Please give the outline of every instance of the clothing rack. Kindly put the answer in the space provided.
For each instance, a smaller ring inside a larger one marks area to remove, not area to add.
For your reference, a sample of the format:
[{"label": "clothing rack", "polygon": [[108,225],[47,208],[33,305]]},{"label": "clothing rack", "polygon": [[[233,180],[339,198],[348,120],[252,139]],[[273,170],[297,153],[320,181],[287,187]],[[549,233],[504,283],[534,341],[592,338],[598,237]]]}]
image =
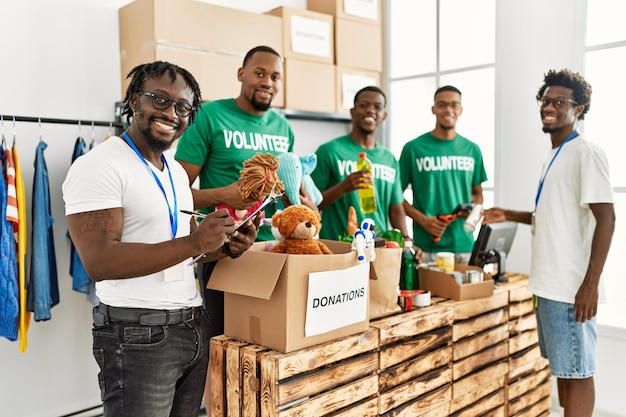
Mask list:
[{"label": "clothing rack", "polygon": [[114,127],[123,128],[124,124],[120,121],[106,121],[84,120],[65,119],[36,117],[19,116],[9,115],[0,115],[0,119],[5,123],[14,122],[27,122],[40,123],[63,124],[67,124],[87,126],[95,126]]}]

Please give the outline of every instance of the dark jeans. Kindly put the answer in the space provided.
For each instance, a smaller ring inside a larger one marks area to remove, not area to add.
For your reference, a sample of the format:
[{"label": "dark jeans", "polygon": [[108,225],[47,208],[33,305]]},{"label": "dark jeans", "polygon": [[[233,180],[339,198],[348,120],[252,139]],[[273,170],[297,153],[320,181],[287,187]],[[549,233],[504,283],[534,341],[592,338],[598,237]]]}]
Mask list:
[{"label": "dark jeans", "polygon": [[144,326],[134,322],[116,322],[93,328],[93,354],[100,368],[98,376],[105,417],[195,417],[199,415],[208,366],[209,341],[208,328],[208,316],[206,312],[188,322],[174,325]]}]

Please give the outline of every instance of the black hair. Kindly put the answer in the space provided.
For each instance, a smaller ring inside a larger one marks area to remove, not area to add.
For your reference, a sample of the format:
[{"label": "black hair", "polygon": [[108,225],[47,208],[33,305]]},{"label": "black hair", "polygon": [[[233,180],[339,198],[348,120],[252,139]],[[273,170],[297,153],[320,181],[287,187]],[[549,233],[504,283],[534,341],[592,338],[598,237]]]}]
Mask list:
[{"label": "black hair", "polygon": [[366,86],[358,91],[355,95],[353,102],[355,106],[357,102],[359,97],[362,93],[367,92],[369,91],[378,93],[382,95],[386,106],[386,96],[384,92],[379,87],[373,86]]},{"label": "black hair", "polygon": [[130,123],[133,111],[130,107],[130,99],[133,93],[137,93],[141,91],[146,80],[159,78],[167,71],[174,82],[178,75],[182,76],[187,84],[191,89],[193,93],[193,100],[191,113],[189,115],[189,125],[194,122],[196,114],[201,103],[201,95],[200,88],[196,80],[192,74],[183,68],[171,63],[162,61],[156,61],[151,63],[143,64],[137,66],[130,71],[126,78],[132,77],[131,81],[128,86],[124,100],[124,108],[122,112],[122,116],[126,115],[127,122]]},{"label": "black hair", "polygon": [[455,92],[462,96],[462,95],[461,91],[457,88],[453,86],[450,85],[446,85],[446,86],[439,87],[435,92],[433,97],[436,98],[437,94],[438,94],[442,92],[449,91]]},{"label": "black hair", "polygon": [[248,51],[245,56],[243,60],[242,66],[245,66],[247,62],[251,59],[254,54],[258,52],[265,52],[273,54],[280,58],[282,60],[281,56],[280,55],[277,51],[272,48],[268,46],[261,45],[253,48]]},{"label": "black hair", "polygon": [[592,88],[582,75],[569,69],[564,69],[557,71],[553,69],[544,74],[544,82],[537,94],[535,99],[539,100],[542,98],[545,91],[549,86],[560,86],[568,88],[573,91],[573,100],[579,105],[583,105],[584,107],[583,111],[578,116],[578,120],[583,120],[585,115],[590,110]]}]

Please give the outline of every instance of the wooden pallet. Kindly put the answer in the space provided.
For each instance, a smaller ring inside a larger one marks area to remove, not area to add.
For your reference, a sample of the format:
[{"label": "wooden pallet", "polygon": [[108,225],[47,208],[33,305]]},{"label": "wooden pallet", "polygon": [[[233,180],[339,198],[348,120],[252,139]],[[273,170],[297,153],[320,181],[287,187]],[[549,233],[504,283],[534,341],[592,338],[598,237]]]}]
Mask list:
[{"label": "wooden pallet", "polygon": [[372,321],[369,326],[379,331],[380,352],[379,389],[379,415],[394,416],[447,415],[449,402],[451,398],[451,372],[449,366],[451,359],[452,321],[452,309],[439,303],[428,307],[414,310]]},{"label": "wooden pallet", "polygon": [[212,386],[211,415],[217,417],[230,416],[274,417],[299,416],[303,417],[342,416],[378,416],[378,330],[371,329],[363,333],[339,339],[316,346],[288,353],[283,353],[223,336],[214,337],[211,341],[211,356],[210,375]]}]

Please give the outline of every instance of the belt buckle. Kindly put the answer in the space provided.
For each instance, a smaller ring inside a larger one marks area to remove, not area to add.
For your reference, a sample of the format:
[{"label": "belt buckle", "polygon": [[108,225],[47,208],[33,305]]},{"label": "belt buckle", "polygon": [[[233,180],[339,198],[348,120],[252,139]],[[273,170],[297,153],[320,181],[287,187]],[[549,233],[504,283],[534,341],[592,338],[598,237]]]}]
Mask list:
[{"label": "belt buckle", "polygon": [[[191,315],[188,319],[183,321],[184,323],[194,320],[195,316],[195,312],[196,308],[195,307],[191,307]],[[182,311],[181,314],[182,316]]]}]

